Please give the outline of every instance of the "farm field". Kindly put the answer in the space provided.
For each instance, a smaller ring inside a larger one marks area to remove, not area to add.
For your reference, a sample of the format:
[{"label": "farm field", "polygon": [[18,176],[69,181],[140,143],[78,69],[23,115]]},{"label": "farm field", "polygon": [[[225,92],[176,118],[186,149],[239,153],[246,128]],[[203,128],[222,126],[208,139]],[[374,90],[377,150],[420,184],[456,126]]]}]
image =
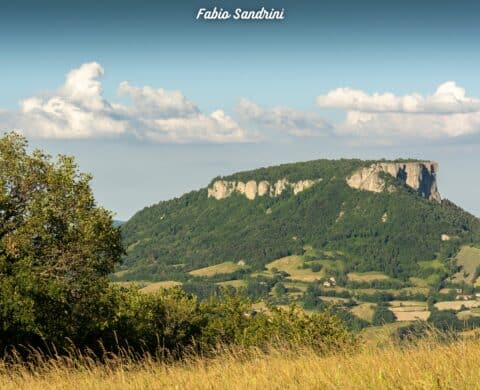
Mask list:
[{"label": "farm field", "polygon": [[140,289],[140,291],[144,292],[145,293],[153,293],[159,290],[160,289],[167,288],[171,288],[177,286],[181,286],[182,284],[181,282],[175,281],[163,281],[159,282],[151,283]]},{"label": "farm field", "polygon": [[463,306],[467,308],[473,308],[480,307],[480,301],[472,300],[459,300],[457,301],[447,301],[435,303],[435,307],[436,307],[440,310],[460,310]]},{"label": "farm field", "polygon": [[396,320],[400,322],[407,321],[423,320],[426,321],[429,317],[431,313],[427,310],[400,310],[392,309],[392,311],[395,315],[396,316]]},{"label": "farm field", "polygon": [[390,277],[380,272],[365,272],[361,273],[357,272],[351,272],[347,274],[347,276],[348,280],[352,281],[363,282],[368,282],[376,280],[386,280],[390,279]]},{"label": "farm field", "polygon": [[318,272],[314,272],[309,268],[302,269],[303,260],[304,259],[300,256],[295,255],[282,258],[274,261],[266,265],[266,267],[270,272],[274,269],[285,272],[289,274],[288,279],[307,282],[312,282],[320,279],[325,276],[323,269]]},{"label": "farm field", "polygon": [[243,280],[231,280],[229,281],[225,281],[216,283],[217,285],[222,286],[230,286],[236,288],[246,287],[246,282]]},{"label": "farm field", "polygon": [[350,309],[352,313],[360,318],[371,322],[374,312],[374,310],[377,305],[373,303],[360,303],[357,305]]},{"label": "farm field", "polygon": [[246,267],[233,262],[225,262],[220,264],[219,264],[194,270],[189,272],[190,275],[197,276],[204,276],[208,277],[213,276],[219,274],[227,274],[232,273]]}]

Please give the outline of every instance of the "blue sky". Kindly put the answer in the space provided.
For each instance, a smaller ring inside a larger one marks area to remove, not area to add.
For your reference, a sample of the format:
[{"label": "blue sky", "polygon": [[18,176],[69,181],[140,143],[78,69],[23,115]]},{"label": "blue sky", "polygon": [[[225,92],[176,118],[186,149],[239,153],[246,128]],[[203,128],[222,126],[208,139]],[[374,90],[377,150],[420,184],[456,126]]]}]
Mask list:
[{"label": "blue sky", "polygon": [[[215,175],[284,162],[341,157],[380,158],[412,157],[434,159],[440,163],[439,184],[442,195],[480,216],[480,188],[477,170],[480,158],[480,95],[479,4],[475,2],[298,1],[189,1],[177,2],[104,0],[75,2],[25,1],[2,4],[0,11],[0,130],[21,129],[33,144],[52,153],[75,154],[83,170],[94,173],[93,187],[99,203],[116,212],[119,219],[127,219],[139,208],[205,185]],[[215,6],[227,9],[268,7],[285,8],[286,20],[273,22],[197,21],[194,17],[199,7]]]}]

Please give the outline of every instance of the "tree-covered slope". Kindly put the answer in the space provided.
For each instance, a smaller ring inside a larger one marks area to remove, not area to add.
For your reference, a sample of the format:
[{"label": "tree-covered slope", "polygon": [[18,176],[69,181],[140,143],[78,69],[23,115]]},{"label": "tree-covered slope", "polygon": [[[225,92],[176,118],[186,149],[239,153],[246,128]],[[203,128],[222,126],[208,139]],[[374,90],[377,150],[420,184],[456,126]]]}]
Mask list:
[{"label": "tree-covered slope", "polygon": [[[302,254],[306,245],[322,250],[341,251],[346,259],[347,271],[381,271],[391,276],[405,279],[421,272],[417,262],[437,258],[448,259],[462,242],[476,242],[479,236],[480,226],[479,220],[447,201],[439,203],[424,199],[402,182],[388,175],[383,175],[390,190],[376,193],[349,188],[345,179],[357,169],[372,165],[372,161],[350,160],[317,160],[238,173],[221,179],[228,180],[267,180],[271,182],[284,178],[291,181],[322,178],[312,187],[295,195],[290,188],[277,197],[264,196],[251,200],[236,192],[226,199],[218,200],[208,197],[206,188],[188,193],[180,197],[141,210],[121,227],[127,251],[122,272],[116,275],[126,279],[164,279],[179,278],[190,270],[227,261],[243,261],[253,270],[260,270],[270,261],[291,254]],[[442,233],[451,237],[450,241],[441,241]]]}]

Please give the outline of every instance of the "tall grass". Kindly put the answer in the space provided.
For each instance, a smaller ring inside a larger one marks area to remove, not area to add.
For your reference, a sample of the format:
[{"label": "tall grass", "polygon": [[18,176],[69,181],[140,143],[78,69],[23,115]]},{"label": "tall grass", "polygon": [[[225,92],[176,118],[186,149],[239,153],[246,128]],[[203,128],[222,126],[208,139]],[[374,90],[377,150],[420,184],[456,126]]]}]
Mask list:
[{"label": "tall grass", "polygon": [[480,341],[476,339],[451,341],[447,343],[429,340],[401,347],[392,344],[381,347],[366,347],[355,353],[338,352],[322,357],[308,349],[273,349],[267,352],[253,349],[245,350],[225,350],[213,358],[191,357],[177,363],[156,361],[147,355],[141,360],[129,358],[128,354],[109,357],[101,363],[87,354],[49,359],[39,356],[30,364],[3,361],[0,365],[0,389],[6,389],[161,389],[165,388],[180,389],[374,389],[480,389]]}]

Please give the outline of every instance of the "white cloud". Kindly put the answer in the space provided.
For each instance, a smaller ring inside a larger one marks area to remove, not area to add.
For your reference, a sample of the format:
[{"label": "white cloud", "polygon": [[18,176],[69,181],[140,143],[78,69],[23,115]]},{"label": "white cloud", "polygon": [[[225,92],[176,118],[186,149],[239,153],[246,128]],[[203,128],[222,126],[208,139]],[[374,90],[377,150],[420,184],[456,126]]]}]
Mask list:
[{"label": "white cloud", "polygon": [[139,138],[162,142],[217,142],[221,143],[236,142],[244,142],[250,140],[250,135],[220,109],[208,115],[201,113],[197,106],[189,100],[179,91],[168,91],[147,86],[140,88],[123,81],[118,88],[120,94],[128,96],[132,103],[127,105],[111,103],[104,98],[100,78],[104,73],[104,69],[97,63],[93,62],[84,64],[68,73],[64,85],[57,91],[47,96],[34,96],[21,101],[19,111],[0,111],[0,127],[7,129],[18,129],[27,135],[38,137],[67,139],[122,136],[134,135]]},{"label": "white cloud", "polygon": [[317,113],[300,111],[285,107],[278,107],[266,108],[258,105],[252,101],[242,98],[239,102],[236,109],[241,118],[253,124],[285,132],[292,135],[301,137],[322,135],[331,131],[331,125],[319,116]]},{"label": "white cloud", "polygon": [[414,93],[409,95],[397,96],[392,93],[375,93],[370,95],[363,91],[349,88],[339,88],[331,91],[324,95],[317,97],[317,103],[319,107],[326,108],[337,108],[355,111],[368,112],[394,112],[436,114],[450,114],[476,112],[480,110],[480,100],[475,98],[467,97],[464,89],[456,85],[455,81],[449,81],[440,85],[434,94],[428,96],[424,96]]},{"label": "white cloud", "polygon": [[480,99],[466,96],[465,89],[458,86],[451,80],[440,85],[432,95],[425,96],[417,94],[398,96],[391,93],[375,93],[370,95],[363,91],[346,88],[335,89],[322,96],[317,97],[317,106],[324,108],[337,108],[347,110],[345,121],[336,127],[336,133],[377,137],[379,141],[399,139],[403,137],[432,139],[446,137],[456,137],[480,133]]},{"label": "white cloud", "polygon": [[157,119],[148,122],[150,130],[144,133],[146,138],[161,142],[177,142],[182,143],[194,141],[213,142],[223,143],[230,142],[241,142],[245,141],[245,132],[235,121],[221,110],[216,110],[209,115],[199,114],[194,116],[162,119]]},{"label": "white cloud", "polygon": [[99,77],[105,72],[98,63],[92,62],[83,65],[67,74],[64,85],[55,93],[49,96],[37,96],[28,98],[20,102],[20,112],[15,115],[16,128],[19,128],[28,135],[47,138],[82,138],[117,135],[125,133],[127,129],[127,125],[124,121],[116,119],[114,111],[110,104],[103,97]]},{"label": "white cloud", "polygon": [[155,117],[162,117],[166,118],[173,117],[188,117],[198,115],[200,110],[179,91],[167,91],[163,89],[157,89],[147,86],[141,88],[132,86],[127,82],[122,82],[118,89],[119,93],[123,95],[128,95],[131,99],[134,105],[130,109],[131,112],[146,118]]}]

